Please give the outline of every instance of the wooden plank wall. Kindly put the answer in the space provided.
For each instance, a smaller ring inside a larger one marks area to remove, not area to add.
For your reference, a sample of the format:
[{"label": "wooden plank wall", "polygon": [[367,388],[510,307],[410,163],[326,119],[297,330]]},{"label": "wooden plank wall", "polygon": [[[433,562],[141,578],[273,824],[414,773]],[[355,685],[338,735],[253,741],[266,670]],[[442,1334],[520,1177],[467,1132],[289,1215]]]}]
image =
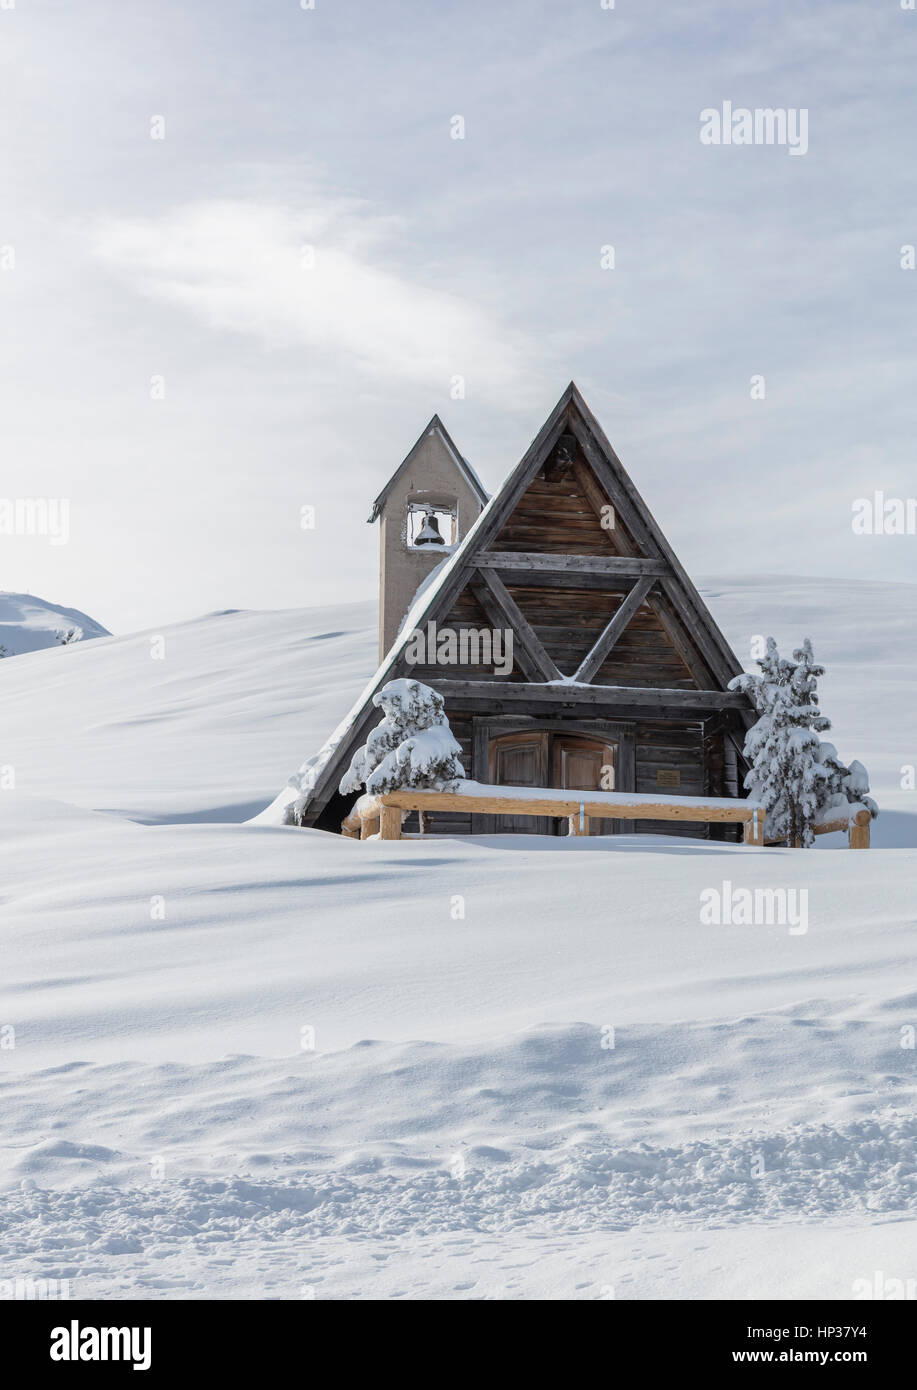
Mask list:
[{"label": "wooden plank wall", "polygon": [[[670,724],[663,721],[645,721],[634,724],[636,742],[635,791],[650,794],[658,792],[657,774],[660,769],[679,771],[680,785],[677,790],[667,789],[669,794],[706,795],[703,733],[700,725]],[[462,760],[467,775],[473,775],[473,724],[471,715],[447,709],[452,730],[462,747]],[[471,814],[450,811],[432,813],[429,818],[429,828],[433,833],[454,835],[471,834]],[[672,822],[665,825],[658,822],[638,821],[634,826],[636,833],[649,834],[655,833],[676,834],[697,838],[706,836],[709,827],[699,822]],[[414,816],[406,826],[407,831],[417,829]],[[577,721],[587,729],[590,721]]]},{"label": "wooden plank wall", "polygon": [[[661,721],[641,721],[636,723],[636,792],[652,794],[660,792],[657,772],[677,770],[680,776],[680,786],[667,789],[669,795],[699,796],[705,794],[704,746],[702,728],[699,724],[680,724]],[[684,835],[693,838],[706,838],[709,827],[702,822],[674,822],[668,823],[636,821],[634,833],[645,834],[659,833]]]},{"label": "wooden plank wall", "polygon": [[[617,517],[614,532],[602,528],[597,509],[602,497],[590,496],[580,468],[537,475],[489,548],[497,552],[516,551],[594,555],[632,554],[638,548]],[[566,674],[573,674],[629,590],[625,582],[618,588],[577,588],[572,574],[553,587],[549,576],[505,574],[507,589],[556,665]],[[644,794],[660,791],[657,775],[661,770],[679,772],[681,795],[736,795],[728,786],[721,730],[713,724],[658,721],[635,722],[635,790]],[[681,689],[698,689],[698,684],[651,606],[652,594],[632,621],[594,677],[594,683]],[[490,628],[490,622],[470,587],[465,587],[438,628]],[[409,674],[432,685],[442,678],[500,681],[491,667],[413,666]],[[462,746],[466,775],[474,775],[472,716],[463,710],[447,708],[452,730]],[[636,833],[663,833],[705,838],[710,827],[698,822],[637,822]],[[429,829],[436,834],[471,834],[471,815],[449,811],[429,815]],[[492,715],[505,713],[495,688]],[[517,666],[510,680],[526,679]],[[558,710],[558,718],[570,719],[570,710]],[[407,829],[417,828],[413,813]],[[586,728],[592,721],[577,721]]]},{"label": "wooden plank wall", "polygon": [[[507,678],[496,675],[493,668],[482,665],[427,665],[415,664],[406,669],[405,675],[435,686],[438,679],[459,679],[479,681],[502,681]],[[479,630],[483,629],[492,630],[492,625],[471,590],[467,586],[455,601],[447,617],[437,622],[437,631],[448,628],[460,634],[463,629]],[[526,677],[516,664],[509,679],[513,681],[525,681]],[[499,697],[495,693],[495,702]]]},{"label": "wooden plank wall", "polygon": [[[507,588],[550,656],[565,675],[572,675],[600,635],[628,592],[624,587],[621,591],[536,588],[509,583]],[[697,685],[686,665],[672,644],[659,619],[647,602],[641,607],[593,678],[593,684],[621,684],[633,686],[696,689]]]},{"label": "wooden plank wall", "polygon": [[532,551],[574,554],[620,554],[612,533],[603,528],[594,506],[586,496],[572,469],[551,481],[547,481],[543,472],[537,476],[520,499],[492,546],[494,550]]},{"label": "wooden plank wall", "polygon": [[[572,676],[624,598],[627,590],[615,591],[540,588],[511,584],[506,587],[554,662],[564,674]],[[594,684],[627,685],[643,688],[695,689],[699,686],[648,603],[636,614],[594,677]],[[447,617],[438,624],[439,630],[488,629],[492,626],[469,588],[457,598]],[[487,680],[499,679],[491,668],[482,665],[456,666],[413,666],[410,673],[420,680],[435,684],[436,678]],[[517,663],[510,678],[516,682],[526,678]]]}]

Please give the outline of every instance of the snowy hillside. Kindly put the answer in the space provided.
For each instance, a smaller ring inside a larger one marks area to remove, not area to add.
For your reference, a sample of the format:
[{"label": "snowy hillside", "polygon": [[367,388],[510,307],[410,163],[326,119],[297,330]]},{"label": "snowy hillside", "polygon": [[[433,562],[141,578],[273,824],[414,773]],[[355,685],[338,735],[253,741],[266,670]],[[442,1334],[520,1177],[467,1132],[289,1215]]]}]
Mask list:
[{"label": "snowy hillside", "polygon": [[[798,853],[653,837],[559,840],[526,837],[363,844],[312,831],[241,824],[324,739],[373,671],[376,623],[369,604],[321,611],[213,616],[153,633],[37,653],[0,664],[0,764],[15,768],[15,787],[1,791],[3,969],[0,978],[0,1260],[8,1276],[69,1278],[72,1297],[440,1298],[853,1297],[857,1279],[913,1276],[917,1214],[914,947],[917,850],[888,848]],[[915,793],[901,788],[901,767],[917,759],[913,587],[818,581],[724,581],[702,587],[739,654],[762,631],[789,643],[810,634],[830,671],[822,686],[840,751],[866,762],[882,812],[873,838],[914,845]],[[789,891],[806,904],[804,927],[708,925],[698,909],[703,894],[727,887]]]},{"label": "snowy hillside", "polygon": [[86,808],[110,811],[143,821],[244,821],[270,801],[310,745],[321,742],[374,669],[376,622],[375,607],[368,603],[327,609],[221,613],[143,633],[56,652],[41,653],[0,667],[0,722],[4,743],[3,761],[15,763],[19,788],[28,794],[53,796]]},{"label": "snowy hillside", "polygon": [[[40,653],[0,668],[0,715],[5,761],[15,763],[21,790],[145,821],[245,821],[266,806],[301,763],[319,749],[376,670],[376,606],[367,603],[319,609],[214,614],[153,632],[120,637],[65,652]],[[749,654],[752,636],[773,634],[788,649],[808,634],[829,671],[821,683],[823,707],[833,720],[832,738],[842,755],[865,762],[883,814],[873,828],[875,844],[917,846],[917,793],[901,789],[901,767],[917,762],[917,710],[911,694],[917,681],[917,637],[913,617],[917,586],[810,579],[760,578],[712,580],[699,586],[741,660],[754,670]]]},{"label": "snowy hillside", "polygon": [[109,635],[105,628],[78,610],[66,608],[48,602],[33,595],[0,592],[0,652],[12,656],[60,645],[63,638],[71,642],[79,642]]}]

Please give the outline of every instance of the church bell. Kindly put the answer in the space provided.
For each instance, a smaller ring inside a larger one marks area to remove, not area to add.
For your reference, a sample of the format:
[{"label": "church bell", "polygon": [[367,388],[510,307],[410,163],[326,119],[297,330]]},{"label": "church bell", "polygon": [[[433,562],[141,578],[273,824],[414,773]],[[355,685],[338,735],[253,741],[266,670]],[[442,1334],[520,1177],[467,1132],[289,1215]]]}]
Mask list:
[{"label": "church bell", "polygon": [[440,531],[436,517],[433,512],[429,511],[425,514],[424,524],[414,541],[414,546],[431,545],[444,545],[445,541]]}]

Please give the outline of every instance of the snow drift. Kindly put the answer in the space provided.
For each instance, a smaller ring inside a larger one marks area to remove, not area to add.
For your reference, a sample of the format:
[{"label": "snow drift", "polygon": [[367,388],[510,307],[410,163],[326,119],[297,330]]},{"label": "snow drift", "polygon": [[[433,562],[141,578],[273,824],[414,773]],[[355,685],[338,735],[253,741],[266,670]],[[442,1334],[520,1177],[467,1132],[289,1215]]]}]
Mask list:
[{"label": "snow drift", "polygon": [[[69,1279],[72,1297],[430,1298],[849,1297],[875,1274],[913,1278],[917,1209],[915,1136],[914,848],[851,853],[832,835],[835,853],[774,851],[656,836],[564,840],[532,836],[361,843],[314,831],[240,821],[271,799],[295,748],[317,749],[373,670],[375,626],[370,604],[343,609],[212,616],[152,633],[30,653],[0,666],[1,761],[15,769],[15,790],[0,790],[0,837],[4,850],[0,991],[0,1257],[6,1277]],[[881,808],[873,845],[915,843],[914,793],[902,773],[917,751],[913,587],[786,579],[705,584],[705,596],[740,654],[764,628],[789,644],[811,631],[828,668],[821,690],[840,745],[865,760]],[[703,895],[730,890],[807,894],[806,927],[703,920]]]}]

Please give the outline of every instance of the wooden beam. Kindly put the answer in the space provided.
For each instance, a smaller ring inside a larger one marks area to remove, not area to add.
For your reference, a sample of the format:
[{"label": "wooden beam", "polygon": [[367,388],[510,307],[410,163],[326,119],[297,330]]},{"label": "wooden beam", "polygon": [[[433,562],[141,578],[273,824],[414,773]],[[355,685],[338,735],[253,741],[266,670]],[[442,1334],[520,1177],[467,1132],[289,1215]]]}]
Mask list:
[{"label": "wooden beam", "polygon": [[[608,538],[609,543],[622,555],[629,556],[635,553],[633,545],[623,529],[617,525],[617,512],[611,500],[605,496],[592,470],[580,460],[576,459],[573,466],[575,475],[581,490]],[[606,524],[606,510],[610,506],[616,526],[609,529]]]},{"label": "wooden beam", "polygon": [[[621,580],[632,581],[649,575],[672,579],[672,570],[667,561],[662,558],[629,556],[588,556],[534,552],[489,552],[474,557],[477,567],[493,569],[503,574],[512,574],[515,585],[538,588],[540,575],[550,576],[550,588],[615,589]],[[708,662],[703,661],[684,623],[684,609],[679,619],[677,608],[669,596],[660,591],[650,601],[668,636],[699,686],[706,689],[716,679]]]},{"label": "wooden beam", "polygon": [[[545,681],[563,680],[562,674],[548,654],[529,623],[497,574],[484,569],[479,572],[502,618],[501,625],[511,628],[529,663]],[[525,673],[531,676],[531,670]]]},{"label": "wooden beam", "polygon": [[564,430],[569,396],[565,392],[513,471],[487,509],[484,515],[484,524],[478,541],[486,543],[499,535],[522,494],[543,466]]},{"label": "wooden beam", "polygon": [[[383,801],[381,804],[379,836],[381,840],[401,840],[402,810],[393,804]],[[367,815],[367,820],[371,819]]]},{"label": "wooden beam", "polygon": [[652,578],[640,580],[622,602],[576,671],[573,679],[578,682],[589,683],[597,672],[644,601],[653,583]]},{"label": "wooden beam", "polygon": [[674,607],[660,586],[657,586],[650,599],[651,606],[663,627],[669,639],[700,688],[710,688],[718,684],[717,678],[708,662],[704,658],[700,648],[692,639]]},{"label": "wooden beam", "polygon": [[632,578],[648,576],[663,576],[670,573],[670,568],[664,560],[653,558],[618,556],[613,555],[599,556],[538,552],[488,551],[474,556],[474,563],[478,568],[505,571],[543,571],[552,575],[556,572],[611,575]]},{"label": "wooden beam", "polygon": [[[816,836],[840,832],[848,834],[848,844],[851,849],[870,848],[870,830],[871,818],[867,809],[863,808],[851,818],[849,814],[841,812],[835,819],[813,825],[813,831]],[[787,842],[785,837],[766,840],[767,845],[784,847]]]},{"label": "wooden beam", "polygon": [[849,849],[870,849],[870,826],[871,818],[868,811],[863,810],[857,813],[849,827]]},{"label": "wooden beam", "polygon": [[505,569],[493,566],[491,572],[499,574],[507,584],[519,589],[573,590],[599,592],[626,593],[641,576],[631,576],[613,572],[599,573],[587,571],[550,571]]},{"label": "wooden beam", "polygon": [[[502,611],[491,590],[481,577],[471,578],[469,586],[493,629],[500,629],[511,626],[508,615]],[[528,680],[539,682],[544,674],[538,664],[522,644],[514,641],[513,648],[514,664],[518,665]]]},{"label": "wooden beam", "polygon": [[[846,834],[850,831],[854,823],[846,813],[833,820],[813,825],[813,833],[817,836],[831,833],[842,832]],[[776,839],[768,840],[769,844],[785,846],[788,838],[784,836]]]},{"label": "wooden beam", "polygon": [[724,740],[728,739],[731,743],[735,751],[737,759],[737,764],[745,763],[744,742],[740,742],[734,731],[726,725],[723,730]]},{"label": "wooden beam", "polygon": [[456,708],[465,708],[465,702],[483,702],[488,711],[497,712],[500,705],[513,708],[520,704],[533,703],[543,710],[552,705],[575,705],[584,708],[607,707],[611,709],[618,707],[637,708],[641,716],[650,718],[661,710],[675,710],[687,717],[699,717],[719,710],[743,708],[746,697],[739,692],[619,686],[578,685],[562,682],[553,684],[507,681],[440,680],[431,678],[435,688]]},{"label": "wooden beam", "polygon": [[616,467],[611,467],[584,416],[571,411],[568,428],[576,437],[588,462],[630,534],[645,553],[668,561],[671,573],[664,585],[666,592],[715,675],[724,685],[742,669],[699,594],[665,539],[659,527],[620,461],[602,435],[602,440]]},{"label": "wooden beam", "polygon": [[643,518],[643,514],[648,510],[636,493],[632,484],[628,489],[623,466],[614,456],[621,476],[617,477],[597,444],[588,425],[575,411],[570,418],[569,429],[576,437],[587,461],[609,501],[636,545],[646,554],[663,558],[663,552]]},{"label": "wooden beam", "polygon": [[544,789],[545,794],[526,795],[522,789],[496,788],[496,794],[463,794],[452,791],[398,790],[373,797],[361,806],[361,815],[367,817],[381,815],[384,827],[386,811],[397,812],[399,819],[404,810],[449,811],[575,818],[578,826],[581,810],[584,818],[624,820],[628,819],[707,822],[757,823],[763,833],[764,810],[756,803],[718,798],[675,797],[665,800],[646,795],[611,796],[583,791]]}]

